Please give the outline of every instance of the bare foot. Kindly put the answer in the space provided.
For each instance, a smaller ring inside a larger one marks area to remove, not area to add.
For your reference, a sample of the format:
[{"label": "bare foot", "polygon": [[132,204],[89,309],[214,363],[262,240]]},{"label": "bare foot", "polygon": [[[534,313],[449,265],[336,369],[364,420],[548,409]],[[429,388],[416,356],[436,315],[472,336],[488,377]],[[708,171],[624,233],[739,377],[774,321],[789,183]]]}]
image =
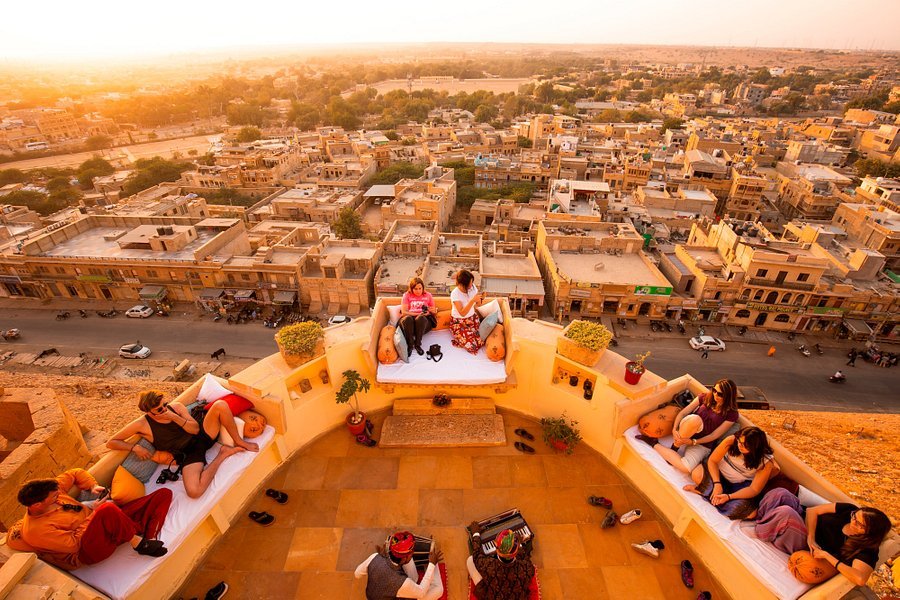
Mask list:
[{"label": "bare foot", "polygon": [[253,452],[259,452],[259,446],[255,443],[242,440],[240,442],[236,440],[235,442],[236,446],[248,451]]},{"label": "bare foot", "polygon": [[224,459],[232,455],[245,451],[245,449],[241,447],[237,447],[223,446],[219,452],[219,456]]},{"label": "bare foot", "polygon": [[686,491],[697,494],[701,494],[697,491],[695,484],[689,484],[684,486],[683,485],[683,490]]}]

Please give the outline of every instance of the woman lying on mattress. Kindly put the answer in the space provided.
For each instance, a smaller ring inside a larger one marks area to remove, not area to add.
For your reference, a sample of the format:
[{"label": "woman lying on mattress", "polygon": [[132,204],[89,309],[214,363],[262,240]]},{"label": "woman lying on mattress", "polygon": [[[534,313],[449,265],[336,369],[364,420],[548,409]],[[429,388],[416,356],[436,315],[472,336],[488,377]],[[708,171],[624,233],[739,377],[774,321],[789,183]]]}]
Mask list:
[{"label": "woman lying on mattress", "polygon": [[759,427],[747,427],[723,439],[710,456],[690,473],[695,484],[686,485],[684,489],[704,496],[722,513],[734,520],[755,518],[759,501],[764,492],[777,485],[793,487],[792,492],[797,493],[797,484],[781,475],[765,433]]}]

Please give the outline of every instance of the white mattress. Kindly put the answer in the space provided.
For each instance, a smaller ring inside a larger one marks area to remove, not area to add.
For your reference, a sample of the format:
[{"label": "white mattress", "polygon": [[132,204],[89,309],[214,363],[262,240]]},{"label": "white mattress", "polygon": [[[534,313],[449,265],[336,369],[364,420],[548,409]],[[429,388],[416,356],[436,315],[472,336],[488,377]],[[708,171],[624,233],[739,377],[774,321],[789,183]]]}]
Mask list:
[{"label": "white mattress", "polygon": [[[244,470],[251,464],[258,453],[243,452],[231,456],[222,463],[211,485],[199,499],[188,499],[181,480],[160,485],[155,481],[164,466],[160,465],[145,486],[147,494],[165,486],[173,491],[173,500],[160,535],[169,551],[167,556],[160,558],[143,557],[132,550],[129,544],[123,544],[105,561],[71,571],[75,576],[106,594],[114,600],[122,600],[142,585],[153,572],[164,567],[173,552],[205,517],[236,481]],[[266,426],[263,433],[254,440],[262,450],[272,442],[275,432],[273,426]],[[211,461],[217,454],[220,446],[216,444],[207,451],[207,462]]]},{"label": "white mattress", "polygon": [[[683,486],[691,482],[690,477],[676,470],[670,465],[652,448],[643,442],[633,438],[639,431],[637,426],[633,426],[624,433],[627,443],[657,471],[671,485],[684,497],[693,509],[719,536],[749,570],[755,575],[759,582],[779,598],[786,600],[794,600],[813,587],[800,582],[791,575],[787,568],[788,555],[780,551],[770,544],[756,538],[754,521],[732,521],[722,514],[704,498],[696,494],[684,491]],[[672,444],[672,437],[659,440],[664,445]],[[809,494],[801,489],[801,500]],[[728,574],[721,574],[722,578]]]},{"label": "white mattress", "polygon": [[428,384],[462,384],[473,385],[498,383],[506,381],[505,361],[494,362],[487,358],[483,347],[475,356],[463,349],[452,346],[452,334],[448,329],[430,332],[424,336],[422,346],[426,350],[433,344],[439,344],[444,357],[438,363],[427,359],[427,355],[419,355],[413,351],[408,364],[398,360],[395,364],[378,364],[377,381],[383,383]]}]

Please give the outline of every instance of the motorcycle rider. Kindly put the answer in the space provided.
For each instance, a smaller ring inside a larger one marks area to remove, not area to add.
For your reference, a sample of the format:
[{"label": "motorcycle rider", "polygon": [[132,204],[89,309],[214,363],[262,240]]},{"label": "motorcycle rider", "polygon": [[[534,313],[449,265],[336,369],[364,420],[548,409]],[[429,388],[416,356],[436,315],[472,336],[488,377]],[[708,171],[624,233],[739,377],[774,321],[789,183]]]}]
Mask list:
[{"label": "motorcycle rider", "polygon": [[845,377],[843,373],[839,370],[837,370],[835,374],[832,377],[832,379],[837,380],[841,380],[845,379]]}]

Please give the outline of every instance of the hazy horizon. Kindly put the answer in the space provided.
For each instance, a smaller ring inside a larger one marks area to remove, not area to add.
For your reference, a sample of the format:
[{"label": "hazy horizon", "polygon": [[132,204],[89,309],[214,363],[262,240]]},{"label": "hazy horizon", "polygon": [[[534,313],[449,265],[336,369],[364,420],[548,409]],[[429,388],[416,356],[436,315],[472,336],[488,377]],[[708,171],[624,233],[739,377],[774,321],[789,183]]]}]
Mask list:
[{"label": "hazy horizon", "polygon": [[247,12],[247,4],[228,0],[216,3],[197,2],[178,5],[176,14],[169,14],[160,6],[155,13],[108,0],[89,0],[83,3],[54,6],[49,17],[40,3],[5,6],[4,21],[17,24],[0,39],[0,60],[45,63],[81,61],[124,61],[189,54],[220,54],[224,52],[306,51],[347,46],[348,50],[382,44],[392,47],[419,44],[480,44],[702,46],[900,51],[900,38],[890,26],[873,27],[872,23],[900,23],[900,2],[889,0],[860,0],[852,4],[835,0],[760,0],[741,6],[706,0],[689,0],[675,5],[669,0],[644,0],[639,11],[616,0],[573,0],[562,9],[548,15],[543,2],[521,0],[513,6],[495,1],[461,0],[435,11],[408,0],[389,0],[379,5],[302,5],[273,3],[265,11]]}]

